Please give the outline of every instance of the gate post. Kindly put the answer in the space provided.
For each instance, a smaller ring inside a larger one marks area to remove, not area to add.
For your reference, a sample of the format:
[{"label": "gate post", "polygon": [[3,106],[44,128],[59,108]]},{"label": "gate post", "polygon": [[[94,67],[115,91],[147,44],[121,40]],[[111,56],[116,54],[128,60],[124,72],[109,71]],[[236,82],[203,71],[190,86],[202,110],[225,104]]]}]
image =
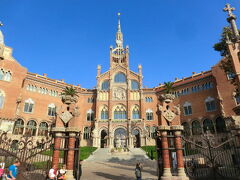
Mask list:
[{"label": "gate post", "polygon": [[163,173],[161,177],[161,179],[168,180],[172,179],[171,168],[170,164],[169,151],[168,139],[167,134],[168,136],[168,131],[170,130],[170,126],[164,125],[160,125],[158,128],[160,132],[161,136],[159,137],[161,137],[162,147],[162,151],[163,167]]},{"label": "gate post", "polygon": [[179,176],[181,180],[187,180],[189,179],[186,175],[184,168],[184,159],[183,154],[182,141],[181,134],[183,130],[183,126],[179,125],[174,125],[170,128],[173,130],[175,138],[174,139],[175,146],[177,158],[178,175],[178,178]]},{"label": "gate post", "polygon": [[60,156],[61,141],[62,139],[62,132],[66,131],[65,130],[65,128],[63,127],[54,127],[52,130],[52,131],[54,134],[54,147],[52,161],[52,168],[55,164],[58,168]]},{"label": "gate post", "polygon": [[70,180],[75,180],[73,172],[74,170],[74,164],[75,152],[75,148],[76,136],[79,131],[76,128],[70,127],[65,130],[68,132],[69,132],[69,138],[68,147],[67,164],[67,172],[66,174],[67,178],[65,179]]}]

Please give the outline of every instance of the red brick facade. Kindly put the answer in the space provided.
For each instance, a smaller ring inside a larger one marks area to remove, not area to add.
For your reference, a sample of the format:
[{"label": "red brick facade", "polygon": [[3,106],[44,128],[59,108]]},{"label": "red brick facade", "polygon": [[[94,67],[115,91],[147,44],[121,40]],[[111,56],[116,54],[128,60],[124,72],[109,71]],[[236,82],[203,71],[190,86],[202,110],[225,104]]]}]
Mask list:
[{"label": "red brick facade", "polygon": [[[80,115],[70,122],[81,129],[82,135],[81,146],[112,147],[116,145],[116,135],[121,135],[121,133],[115,135],[116,130],[120,128],[124,137],[129,137],[126,143],[130,146],[140,146],[154,144],[155,129],[160,123],[160,116],[158,108],[159,100],[159,96],[163,94],[164,86],[162,85],[152,88],[143,88],[142,79],[142,65],[138,67],[138,74],[129,69],[129,64],[128,47],[123,48],[123,41],[121,29],[118,29],[115,48],[110,47],[110,68],[107,72],[101,73],[101,67],[98,65],[97,74],[97,89],[85,89],[78,86],[74,86],[78,90],[79,94],[77,105],[79,107]],[[5,73],[10,72],[11,76],[11,80],[5,80],[0,78],[0,90],[3,97],[3,102],[0,108],[0,130],[12,133],[17,140],[19,134],[30,133],[34,136],[45,135],[55,121],[55,106],[58,111],[63,105],[61,101],[61,92],[67,86],[72,86],[62,81],[51,79],[44,75],[40,75],[28,72],[28,70],[20,65],[11,55],[11,48],[4,46],[3,59],[0,60],[0,69]],[[189,77],[181,79],[177,79],[174,83],[175,105],[180,104],[181,113],[180,120],[188,134],[192,136],[197,136],[209,129],[214,133],[224,134],[225,123],[223,119],[236,114],[232,110],[236,105],[236,99],[233,97],[234,87],[228,79],[224,71],[220,68],[218,63],[209,70],[198,74],[194,73]]]}]

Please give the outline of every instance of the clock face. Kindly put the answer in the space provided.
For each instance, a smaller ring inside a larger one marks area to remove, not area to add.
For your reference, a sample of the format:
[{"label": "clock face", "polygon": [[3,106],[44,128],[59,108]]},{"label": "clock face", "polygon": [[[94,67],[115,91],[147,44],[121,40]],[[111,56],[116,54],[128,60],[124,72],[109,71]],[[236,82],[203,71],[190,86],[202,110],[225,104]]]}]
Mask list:
[{"label": "clock face", "polygon": [[119,44],[123,42],[121,40],[117,40],[117,41],[115,42]]}]

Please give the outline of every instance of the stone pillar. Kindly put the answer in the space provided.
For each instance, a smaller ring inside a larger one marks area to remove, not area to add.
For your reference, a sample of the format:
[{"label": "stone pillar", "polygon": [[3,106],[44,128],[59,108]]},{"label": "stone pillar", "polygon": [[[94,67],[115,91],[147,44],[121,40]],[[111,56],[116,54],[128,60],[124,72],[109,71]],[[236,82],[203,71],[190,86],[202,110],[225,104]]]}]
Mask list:
[{"label": "stone pillar", "polygon": [[56,166],[58,167],[60,156],[61,141],[62,137],[61,138],[62,134],[61,132],[57,132],[55,133],[54,142],[54,148],[52,160],[52,166]]},{"label": "stone pillar", "polygon": [[170,127],[165,125],[161,125],[160,127],[159,125],[160,134],[161,132],[162,149],[163,166],[163,173],[161,179],[167,180],[172,178],[171,169],[169,153],[169,149],[168,149],[169,147],[168,142],[167,133],[170,129]]},{"label": "stone pillar", "polygon": [[178,175],[178,177],[181,177],[181,179],[187,179],[185,180],[189,179],[186,175],[184,168],[184,160],[182,146],[181,132],[183,131],[183,126],[179,125],[180,126],[172,126],[172,129],[174,132],[175,139],[174,140],[176,152],[177,158]]},{"label": "stone pillar", "polygon": [[134,147],[133,144],[133,139],[132,134],[129,134],[129,148],[133,148]]},{"label": "stone pillar", "polygon": [[66,177],[67,175],[67,180],[75,180],[74,176],[73,176],[74,160],[74,153],[75,145],[76,137],[76,133],[74,132],[70,132],[69,135],[68,153],[67,160],[67,170]]}]

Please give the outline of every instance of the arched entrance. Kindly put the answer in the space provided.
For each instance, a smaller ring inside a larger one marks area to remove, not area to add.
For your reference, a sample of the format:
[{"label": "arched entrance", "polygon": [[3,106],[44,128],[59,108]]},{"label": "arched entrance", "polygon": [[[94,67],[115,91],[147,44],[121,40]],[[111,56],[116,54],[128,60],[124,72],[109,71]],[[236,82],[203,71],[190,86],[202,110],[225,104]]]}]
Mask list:
[{"label": "arched entrance", "polygon": [[101,148],[105,148],[107,145],[107,137],[106,139],[107,135],[107,134],[106,130],[102,130],[101,133]]},{"label": "arched entrance", "polygon": [[139,148],[141,145],[140,141],[141,143],[140,138],[140,133],[138,129],[134,129],[132,132],[133,138],[133,142],[134,148]]},{"label": "arched entrance", "polygon": [[114,147],[121,148],[127,147],[127,131],[123,128],[119,128],[115,130],[114,135]]}]

